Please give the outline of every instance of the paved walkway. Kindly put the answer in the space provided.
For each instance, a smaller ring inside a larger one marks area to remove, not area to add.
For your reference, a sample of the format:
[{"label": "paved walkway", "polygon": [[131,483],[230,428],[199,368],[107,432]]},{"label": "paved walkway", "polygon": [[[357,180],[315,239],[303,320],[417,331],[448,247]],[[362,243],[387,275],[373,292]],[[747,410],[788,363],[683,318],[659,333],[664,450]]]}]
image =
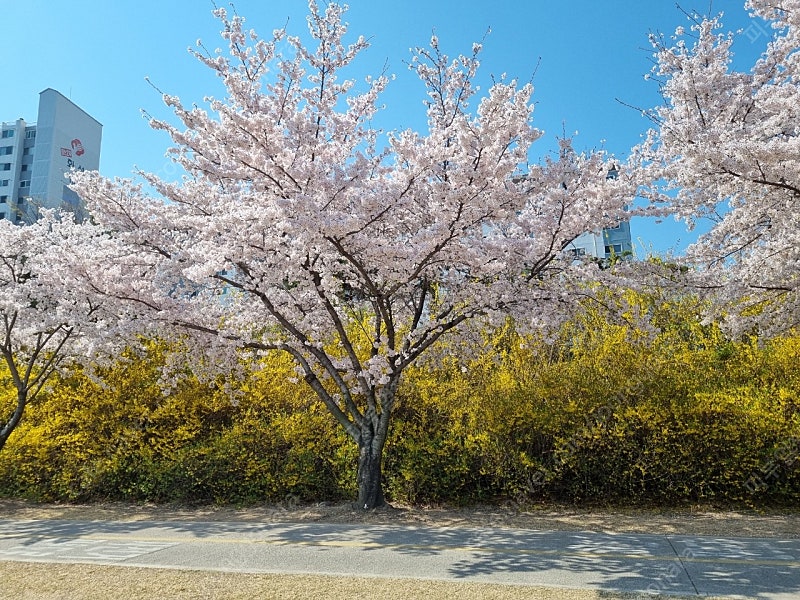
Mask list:
[{"label": "paved walkway", "polygon": [[772,600],[800,599],[800,539],[791,540],[689,536],[536,531],[488,528],[437,528],[402,526],[218,522],[119,522],[44,520],[28,521],[0,520],[0,561],[61,562],[251,572],[306,573],[440,579],[618,591],[658,592],[699,596],[725,595]]}]

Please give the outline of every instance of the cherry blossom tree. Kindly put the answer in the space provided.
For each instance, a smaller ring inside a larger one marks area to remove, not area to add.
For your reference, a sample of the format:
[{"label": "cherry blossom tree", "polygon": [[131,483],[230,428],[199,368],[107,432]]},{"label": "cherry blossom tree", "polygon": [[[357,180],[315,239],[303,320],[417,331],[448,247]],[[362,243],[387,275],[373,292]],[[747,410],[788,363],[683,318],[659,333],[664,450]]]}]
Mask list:
[{"label": "cherry blossom tree", "polygon": [[77,225],[68,214],[61,218],[52,212],[43,216],[41,220],[29,226],[17,226],[4,219],[0,219],[0,354],[4,362],[0,391],[0,451],[4,447],[9,437],[20,422],[27,406],[39,396],[49,378],[63,365],[75,358],[92,355],[98,335],[102,335],[110,322],[100,306],[85,291],[75,272],[61,261],[64,257],[82,255],[88,242],[96,252],[94,227]]},{"label": "cherry blossom tree", "polygon": [[690,29],[679,28],[673,39],[652,36],[657,60],[653,75],[660,81],[664,104],[648,113],[656,125],[634,155],[646,183],[643,193],[662,208],[692,223],[710,217],[714,226],[687,251],[688,259],[701,268],[695,274],[695,284],[711,291],[717,315],[726,315],[732,331],[740,332],[756,326],[766,335],[797,325],[800,314],[800,165],[800,0],[750,0],[746,5],[753,19],[752,27],[737,35],[770,40],[766,50],[748,71],[732,68],[732,46],[737,34],[721,33],[721,18],[696,19]]},{"label": "cherry blossom tree", "polygon": [[463,332],[469,323],[514,315],[521,327],[547,327],[566,317],[577,293],[571,282],[597,276],[597,265],[576,262],[564,249],[580,233],[625,219],[632,184],[628,178],[607,179],[611,160],[602,153],[579,154],[564,140],[558,158],[528,166],[528,149],[542,134],[532,124],[532,86],[501,78],[479,99],[475,83],[480,45],[470,55],[449,59],[434,36],[428,48],[417,48],[408,64],[426,89],[427,131],[382,132],[373,127],[380,95],[390,80],[384,75],[358,82],[344,77],[355,58],[368,46],[363,36],[347,46],[343,7],[332,3],[323,11],[311,0],[308,22],[313,48],[281,29],[265,40],[244,28],[244,19],[217,9],[228,53],[193,52],[226,85],[226,99],[206,98],[208,108],[185,106],[176,96],[163,96],[181,124],[152,120],[154,129],[166,131],[176,144],[171,156],[187,175],[177,184],[143,173],[149,192],[129,180],[108,180],[95,173],[75,173],[74,186],[112,242],[129,249],[128,260],[96,258],[87,286],[125,304],[130,325],[194,336],[199,365],[218,370],[243,355],[279,351],[292,355],[299,375],[359,447],[357,506],[368,509],[384,504],[380,466],[402,372],[430,350],[442,336]]}]

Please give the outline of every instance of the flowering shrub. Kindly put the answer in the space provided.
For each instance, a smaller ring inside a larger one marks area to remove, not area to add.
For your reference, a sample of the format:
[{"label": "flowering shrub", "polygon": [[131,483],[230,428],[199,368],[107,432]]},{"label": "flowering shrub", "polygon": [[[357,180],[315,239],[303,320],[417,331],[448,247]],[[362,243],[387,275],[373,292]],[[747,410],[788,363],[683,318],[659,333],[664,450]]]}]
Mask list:
[{"label": "flowering shrub", "polygon": [[[688,300],[669,301],[630,294],[628,315],[614,321],[592,309],[568,324],[557,339],[539,340],[517,334],[511,323],[487,336],[473,357],[459,359],[452,347],[438,366],[415,366],[398,392],[397,420],[388,443],[384,479],[389,499],[417,503],[533,502],[548,501],[675,503],[700,501],[751,504],[795,502],[800,498],[797,450],[800,437],[800,336],[789,336],[761,344],[754,340],[728,341],[714,325],[704,325],[696,318],[698,307]],[[126,355],[118,365],[100,372],[102,385],[77,372],[57,384],[28,414],[0,459],[0,494],[48,500],[115,500],[233,504],[283,501],[288,495],[304,501],[349,499],[356,489],[351,474],[358,454],[315,396],[294,379],[293,365],[278,355],[266,356],[262,368],[228,390],[230,382],[201,383],[187,374],[169,395],[162,395],[158,382],[164,368],[164,347],[153,344],[145,356]],[[646,327],[636,314],[648,314]]]}]

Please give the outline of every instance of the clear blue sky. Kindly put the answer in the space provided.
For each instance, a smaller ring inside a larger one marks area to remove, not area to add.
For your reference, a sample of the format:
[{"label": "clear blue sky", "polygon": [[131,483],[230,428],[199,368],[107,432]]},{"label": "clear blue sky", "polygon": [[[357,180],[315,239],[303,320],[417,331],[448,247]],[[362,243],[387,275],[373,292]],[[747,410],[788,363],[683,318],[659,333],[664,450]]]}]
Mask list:
[{"label": "clear blue sky", "polygon": [[[577,133],[576,146],[581,149],[603,147],[623,159],[649,125],[639,113],[617,101],[648,108],[659,102],[656,85],[643,79],[653,60],[647,37],[652,30],[671,34],[677,25],[689,25],[686,17],[672,0],[576,0],[557,2],[550,0],[351,0],[347,17],[353,39],[363,33],[373,44],[359,62],[364,74],[380,72],[385,64],[398,78],[383,99],[388,109],[381,122],[384,129],[419,128],[425,125],[422,90],[404,63],[412,46],[425,45],[434,29],[446,53],[470,52],[472,41],[480,41],[490,27],[482,56],[482,80],[504,73],[527,82],[533,76],[536,105],[534,121],[546,134],[534,148],[533,161],[553,150],[556,135]],[[169,116],[156,91],[144,80],[147,76],[163,91],[180,96],[186,103],[201,102],[205,94],[221,95],[216,78],[186,52],[200,38],[210,50],[224,45],[218,34],[220,26],[211,14],[212,0],[0,0],[3,29],[2,89],[0,93],[0,120],[36,120],[38,93],[49,86],[63,93],[104,125],[100,172],[107,176],[130,177],[135,167],[170,177],[175,169],[163,156],[170,143],[165,134],[152,131],[141,116],[141,108],[160,118]],[[287,22],[291,33],[304,34],[307,0],[238,0],[234,4],[249,26],[266,35]],[[748,66],[766,44],[766,36],[747,19],[742,0],[714,1],[712,12],[724,11],[726,28],[747,30],[736,45],[737,61]],[[659,225],[637,219],[631,226],[638,251],[680,251],[693,237],[671,221]],[[682,0],[682,9],[709,12],[709,0]]]}]

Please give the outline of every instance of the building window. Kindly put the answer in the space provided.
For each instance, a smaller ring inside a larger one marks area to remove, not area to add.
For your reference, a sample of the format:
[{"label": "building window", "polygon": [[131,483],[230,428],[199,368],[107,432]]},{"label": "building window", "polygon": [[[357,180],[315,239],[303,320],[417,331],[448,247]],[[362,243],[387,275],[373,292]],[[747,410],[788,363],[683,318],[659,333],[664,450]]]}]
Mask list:
[{"label": "building window", "polygon": [[35,139],[36,135],[36,130],[27,130],[25,135],[26,139]]},{"label": "building window", "polygon": [[6,213],[4,212],[0,212],[0,219],[5,219],[6,215]]},{"label": "building window", "polygon": [[583,248],[571,248],[570,251],[574,258],[577,258],[582,257],[586,255],[586,250]]},{"label": "building window", "polygon": [[30,185],[30,180],[24,180],[20,182],[20,186],[18,187],[22,188],[29,187]]},{"label": "building window", "polygon": [[8,197],[8,195],[0,195],[0,203],[7,203]]},{"label": "building window", "polygon": [[620,244],[605,245],[605,253],[608,255],[612,254],[619,255],[622,253],[622,245]]},{"label": "building window", "polygon": [[0,148],[0,155],[11,155],[13,152],[13,146],[7,146]]},{"label": "building window", "polygon": [[4,187],[9,185],[9,180],[0,180],[0,187]]},{"label": "building window", "polygon": [[11,169],[11,163],[0,163],[0,171],[10,171]]},{"label": "building window", "polygon": [[27,164],[23,164],[21,167],[21,171],[28,171],[30,167],[31,166]]},{"label": "building window", "polygon": [[10,138],[14,136],[14,130],[6,130],[2,131],[2,138]]},{"label": "building window", "polygon": [[25,198],[21,197],[20,196],[17,200],[17,204],[20,205],[24,203]]}]

